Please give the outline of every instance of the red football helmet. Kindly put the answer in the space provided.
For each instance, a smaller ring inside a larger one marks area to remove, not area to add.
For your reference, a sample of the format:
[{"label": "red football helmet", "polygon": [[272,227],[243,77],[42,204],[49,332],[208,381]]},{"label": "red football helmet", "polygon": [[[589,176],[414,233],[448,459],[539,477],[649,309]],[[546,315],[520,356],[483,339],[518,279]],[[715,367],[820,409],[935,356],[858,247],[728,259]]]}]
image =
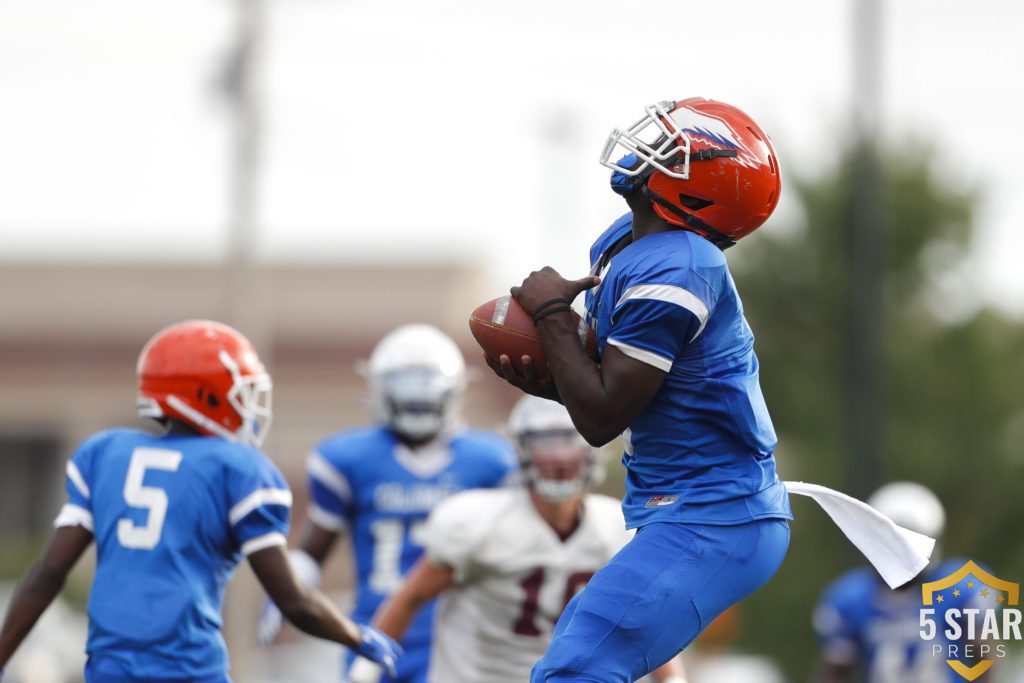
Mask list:
[{"label": "red football helmet", "polygon": [[516,444],[520,465],[526,484],[542,497],[550,502],[559,502],[583,494],[588,484],[594,483],[599,476],[597,450],[590,446],[576,430],[566,409],[556,402],[528,395],[516,404],[509,418],[509,431]]},{"label": "red football helmet", "polygon": [[271,419],[271,380],[250,342],[234,328],[213,321],[193,320],[171,325],[154,335],[143,348],[137,364],[138,381],[137,410],[141,417],[178,419],[191,425],[202,433],[258,447],[266,436]]},{"label": "red football helmet", "polygon": [[[646,107],[644,117],[625,130],[613,129],[604,148],[600,163],[614,171],[612,187],[621,194],[639,188],[652,201],[655,212],[665,221],[699,233],[724,249],[762,225],[772,213],[779,199],[781,184],[777,157],[769,138],[747,114],[728,104],[702,98],[689,98],[678,102],[666,101]],[[620,146],[626,156],[616,161],[611,160]]]}]

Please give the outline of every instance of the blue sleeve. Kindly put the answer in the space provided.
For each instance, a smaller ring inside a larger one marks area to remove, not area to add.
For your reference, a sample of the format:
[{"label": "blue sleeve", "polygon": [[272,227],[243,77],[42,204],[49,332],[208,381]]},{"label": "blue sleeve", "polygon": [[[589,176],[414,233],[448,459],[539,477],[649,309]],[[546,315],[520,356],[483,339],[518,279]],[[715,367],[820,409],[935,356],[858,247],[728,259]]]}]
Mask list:
[{"label": "blue sleeve", "polygon": [[465,457],[467,472],[471,472],[470,488],[496,488],[517,482],[518,464],[513,444],[495,432],[472,430],[456,438],[452,446]]},{"label": "blue sleeve", "polygon": [[500,458],[498,467],[499,475],[495,486],[502,486],[519,483],[519,468],[514,449],[511,444],[506,444],[504,449],[500,452]]},{"label": "blue sleeve", "polygon": [[307,458],[307,473],[311,500],[308,513],[311,521],[318,526],[328,531],[341,532],[350,525],[354,511],[354,504],[352,490],[347,476],[337,462],[324,456],[320,450],[313,450]]},{"label": "blue sleeve", "polygon": [[239,550],[247,556],[260,550],[277,545],[287,545],[286,536],[289,530],[292,495],[287,483],[280,471],[262,452],[252,450],[246,453],[242,465],[232,471],[228,482],[229,502],[229,520],[232,536]]},{"label": "blue sleeve", "polygon": [[54,523],[54,527],[73,526],[80,526],[92,532],[94,528],[92,503],[93,457],[98,438],[92,438],[82,443],[66,464],[65,473],[65,486],[67,501],[60,511]]},{"label": "blue sleeve", "polygon": [[630,357],[668,372],[690,343],[698,337],[707,319],[707,306],[691,293],[682,288],[671,285],[640,285],[626,290],[612,312],[608,343]]},{"label": "blue sleeve", "polygon": [[518,483],[518,464],[513,446],[503,439],[496,439],[492,460],[493,464],[491,481],[487,483],[486,487],[498,487]]}]

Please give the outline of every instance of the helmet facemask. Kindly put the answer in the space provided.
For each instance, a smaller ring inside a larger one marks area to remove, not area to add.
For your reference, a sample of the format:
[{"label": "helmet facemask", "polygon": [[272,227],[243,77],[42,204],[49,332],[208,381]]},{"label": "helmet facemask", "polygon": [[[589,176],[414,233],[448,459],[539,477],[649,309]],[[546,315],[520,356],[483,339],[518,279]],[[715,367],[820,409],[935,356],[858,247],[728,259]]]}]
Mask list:
[{"label": "helmet facemask", "polygon": [[522,468],[528,486],[546,501],[557,504],[583,494],[591,482],[595,463],[595,450],[574,430],[560,430],[526,432],[517,440]]},{"label": "helmet facemask", "polygon": [[239,417],[240,423],[238,428],[233,432],[198,410],[177,395],[169,394],[166,399],[168,405],[199,428],[233,442],[256,447],[260,447],[267,435],[272,418],[272,382],[270,376],[265,372],[249,375],[242,375],[238,365],[227,351],[221,350],[218,355],[220,361],[231,375],[232,383],[226,397],[229,404]]},{"label": "helmet facemask", "polygon": [[401,437],[417,442],[428,441],[450,427],[455,418],[459,384],[459,378],[447,375],[433,368],[423,367],[409,367],[391,371],[373,379],[373,392],[379,419]]},{"label": "helmet facemask", "polygon": [[[616,128],[609,135],[602,153],[600,163],[615,172],[631,177],[648,174],[654,169],[674,178],[685,180],[689,178],[691,140],[676,124],[669,114],[677,104],[672,101],[663,101],[645,107],[645,115],[631,126],[623,130]],[[613,156],[622,156],[618,161],[611,161]],[[624,152],[615,153],[618,148],[622,148]]]},{"label": "helmet facemask", "polygon": [[242,423],[236,432],[238,442],[260,447],[267,435],[272,419],[272,384],[270,376],[265,373],[245,376],[241,375],[237,365],[227,352],[221,350],[220,358],[233,377],[233,385],[227,396],[229,402],[242,419]]}]

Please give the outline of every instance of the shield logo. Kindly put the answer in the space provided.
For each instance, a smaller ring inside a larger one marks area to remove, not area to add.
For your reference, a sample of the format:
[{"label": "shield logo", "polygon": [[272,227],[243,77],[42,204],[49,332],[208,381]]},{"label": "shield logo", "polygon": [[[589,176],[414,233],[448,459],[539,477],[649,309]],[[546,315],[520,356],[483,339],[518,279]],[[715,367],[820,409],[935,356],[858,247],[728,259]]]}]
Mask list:
[{"label": "shield logo", "polygon": [[[965,565],[951,575],[937,581],[922,584],[922,601],[925,608],[937,605],[948,607],[951,601],[963,600],[965,603],[970,600],[978,600],[985,609],[997,611],[1005,607],[1017,607],[1019,603],[1019,584],[1003,580],[992,575],[972,561],[968,561]],[[945,662],[959,675],[969,681],[973,681],[990,669],[995,664],[995,659],[984,659],[971,667],[955,659],[950,659]]]}]

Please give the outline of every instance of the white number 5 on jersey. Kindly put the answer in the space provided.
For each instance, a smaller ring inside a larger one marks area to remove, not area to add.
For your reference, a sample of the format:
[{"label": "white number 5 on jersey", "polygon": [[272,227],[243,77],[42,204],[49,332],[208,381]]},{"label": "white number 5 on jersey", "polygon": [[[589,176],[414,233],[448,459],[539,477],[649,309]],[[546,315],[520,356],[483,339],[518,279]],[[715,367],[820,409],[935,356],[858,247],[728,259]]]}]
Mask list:
[{"label": "white number 5 on jersey", "polygon": [[143,486],[144,478],[147,470],[152,469],[174,472],[178,470],[183,456],[181,452],[155,448],[140,447],[133,451],[123,489],[124,499],[129,506],[148,510],[148,518],[145,526],[136,526],[132,520],[123,517],[118,521],[117,536],[121,545],[127,548],[148,550],[154,548],[160,541],[168,507],[168,496],[162,488]]}]

